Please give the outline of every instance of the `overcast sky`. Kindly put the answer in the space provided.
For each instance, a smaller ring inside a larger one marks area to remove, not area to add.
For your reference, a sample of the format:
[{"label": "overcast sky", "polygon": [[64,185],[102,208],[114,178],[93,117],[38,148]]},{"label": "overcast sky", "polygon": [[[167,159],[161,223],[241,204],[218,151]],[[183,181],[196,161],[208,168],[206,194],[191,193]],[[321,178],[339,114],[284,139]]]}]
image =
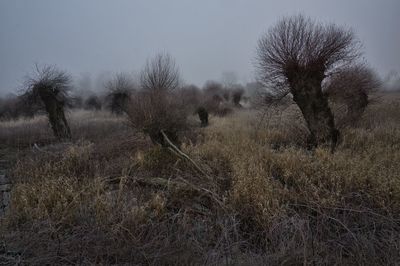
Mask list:
[{"label": "overcast sky", "polygon": [[365,58],[382,76],[393,70],[400,72],[400,0],[245,0],[95,0],[0,0],[0,94],[15,91],[25,75],[31,71],[35,63],[44,64],[55,64],[77,78],[90,74],[93,80],[101,74],[123,71],[132,72],[140,70],[147,58],[160,51],[167,51],[175,58],[185,82],[200,85],[209,79],[220,80],[223,72],[230,71],[236,72],[241,82],[251,81],[253,77],[253,67],[252,63],[258,38],[282,16],[302,13],[322,21],[331,22],[352,27],[364,44]]}]

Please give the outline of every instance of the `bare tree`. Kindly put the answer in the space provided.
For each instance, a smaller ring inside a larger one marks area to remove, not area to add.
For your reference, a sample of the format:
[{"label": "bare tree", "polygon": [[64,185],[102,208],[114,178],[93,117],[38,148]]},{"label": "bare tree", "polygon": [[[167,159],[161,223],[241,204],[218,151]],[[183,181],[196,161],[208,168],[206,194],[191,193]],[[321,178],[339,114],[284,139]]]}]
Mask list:
[{"label": "bare tree", "polygon": [[94,110],[96,111],[101,110],[102,106],[101,102],[98,96],[94,95],[91,95],[85,100],[84,105],[84,109],[89,110]]},{"label": "bare tree", "polygon": [[179,88],[180,82],[179,71],[170,55],[166,54],[158,54],[151,60],[149,60],[141,73],[140,80],[141,90],[133,96],[129,106],[128,116],[132,126],[137,130],[141,131],[149,136],[153,143],[164,146],[168,145],[165,141],[164,134],[172,141],[176,144],[179,144],[178,135],[179,131],[185,128],[186,124],[186,109],[181,105],[181,101],[177,100],[175,89]]},{"label": "bare tree", "polygon": [[127,109],[130,98],[135,89],[135,85],[132,79],[128,75],[121,73],[119,73],[111,80],[106,84],[106,87],[109,92],[107,96],[108,104],[111,111],[116,114],[120,115],[127,112]]},{"label": "bare tree", "polygon": [[33,76],[27,77],[24,86],[24,94],[20,97],[22,97],[32,104],[40,102],[44,107],[49,119],[50,124],[55,136],[59,139],[71,139],[71,134],[70,129],[65,116],[64,109],[70,99],[69,94],[71,79],[69,75],[53,66],[48,65],[46,66],[40,67],[36,65],[36,71]]},{"label": "bare tree", "polygon": [[146,65],[143,71],[141,72],[140,81],[142,89],[148,91],[153,91],[166,92],[175,90],[180,84],[180,80],[179,71],[176,66],[175,62],[169,54],[161,53],[157,55],[151,60],[148,60]]},{"label": "bare tree", "polygon": [[332,152],[337,143],[339,132],[335,127],[333,115],[329,107],[328,102],[322,91],[322,83],[326,77],[342,67],[351,63],[359,57],[359,44],[352,31],[333,24],[320,24],[301,15],[284,18],[258,41],[256,62],[259,80],[268,88],[272,89],[275,98],[282,98],[289,93],[293,94],[293,99],[299,107],[307,123],[310,133],[309,143],[313,146],[327,142],[331,142]]},{"label": "bare tree", "polygon": [[233,89],[232,94],[232,100],[235,106],[239,107],[241,106],[240,101],[241,101],[243,96],[245,92],[244,88],[242,86],[236,85],[236,88]]},{"label": "bare tree", "polygon": [[225,100],[229,100],[229,91],[226,90],[221,83],[214,81],[207,81],[203,87],[203,98],[204,103],[203,104],[207,111],[215,114],[219,111],[221,103]]},{"label": "bare tree", "polygon": [[371,99],[370,94],[380,88],[381,82],[377,74],[370,68],[362,64],[347,67],[336,73],[329,78],[326,88],[324,92],[327,94],[329,99],[336,103],[344,105],[346,108],[346,113],[342,123],[347,124],[353,124],[359,120],[368,104],[370,103]]}]

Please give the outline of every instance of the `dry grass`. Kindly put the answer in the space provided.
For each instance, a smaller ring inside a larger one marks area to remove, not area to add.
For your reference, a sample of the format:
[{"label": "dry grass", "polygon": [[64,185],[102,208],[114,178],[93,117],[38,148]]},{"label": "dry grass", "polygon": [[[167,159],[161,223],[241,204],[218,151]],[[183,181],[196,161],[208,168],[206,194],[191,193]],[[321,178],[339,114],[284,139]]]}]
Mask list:
[{"label": "dry grass", "polygon": [[[384,99],[379,103],[369,107],[358,127],[344,129],[342,142],[334,155],[328,149],[320,148],[313,152],[304,149],[306,129],[296,108],[270,110],[267,114],[243,110],[226,117],[210,117],[210,127],[196,130],[197,140],[184,142],[182,148],[208,175],[202,174],[182,158],[162,148],[154,148],[146,138],[128,133],[122,120],[103,114],[73,121],[75,130],[87,128],[73,144],[45,146],[41,152],[23,152],[13,170],[14,186],[10,211],[1,224],[2,235],[7,253],[0,253],[0,259],[7,263],[46,264],[111,264],[186,265],[190,264],[221,265],[266,265],[329,264],[392,265],[399,263],[400,229],[400,166],[400,117],[398,100]],[[39,120],[0,125],[19,137],[20,129],[29,125],[32,136],[42,136],[40,124],[45,122]],[[169,181],[159,184],[149,182],[161,177]],[[192,133],[186,140],[194,138]]]},{"label": "dry grass", "polygon": [[[5,121],[0,122],[0,140],[1,146],[8,147],[12,147],[18,149],[24,149],[36,143],[40,146],[56,142],[47,119],[45,115],[40,115],[30,119],[21,118],[17,120]],[[80,110],[78,111],[72,111],[67,113],[67,118],[70,124],[73,140],[75,141],[83,139],[86,140],[97,141],[115,132],[123,132],[127,130],[123,117],[115,116],[107,112],[96,112]]]}]

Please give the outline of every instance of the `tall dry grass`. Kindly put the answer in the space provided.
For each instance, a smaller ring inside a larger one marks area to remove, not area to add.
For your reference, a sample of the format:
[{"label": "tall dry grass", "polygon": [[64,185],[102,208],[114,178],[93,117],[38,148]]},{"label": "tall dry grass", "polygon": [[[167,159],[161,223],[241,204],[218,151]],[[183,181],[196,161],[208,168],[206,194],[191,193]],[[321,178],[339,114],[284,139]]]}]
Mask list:
[{"label": "tall dry grass", "polygon": [[[210,126],[190,134],[181,148],[204,170],[200,173],[190,162],[166,149],[153,147],[148,139],[124,131],[124,122],[96,115],[87,121],[97,121],[89,128],[82,118],[77,128],[87,128],[88,132],[72,144],[46,146],[39,152],[24,151],[13,170],[14,185],[10,211],[1,222],[1,234],[7,252],[0,254],[2,260],[8,263],[19,262],[29,264],[68,264],[229,265],[272,265],[323,264],[394,265],[399,262],[400,230],[400,166],[400,124],[399,101],[385,99],[379,103],[369,107],[358,126],[342,130],[342,141],[334,155],[325,147],[312,151],[304,149],[307,132],[297,108],[269,110],[265,113],[252,110],[240,110],[227,117],[210,117]],[[102,128],[97,137],[94,128]]]}]

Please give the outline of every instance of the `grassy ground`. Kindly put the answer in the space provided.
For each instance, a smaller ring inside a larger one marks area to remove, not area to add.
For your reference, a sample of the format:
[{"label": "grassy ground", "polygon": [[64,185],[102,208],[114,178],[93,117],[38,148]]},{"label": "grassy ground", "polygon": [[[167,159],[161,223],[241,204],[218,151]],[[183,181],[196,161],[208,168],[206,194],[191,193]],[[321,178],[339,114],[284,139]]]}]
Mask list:
[{"label": "grassy ground", "polygon": [[[4,248],[0,253],[0,261],[5,263],[48,264],[117,264],[164,265],[266,265],[329,264],[394,265],[400,262],[400,115],[400,100],[393,96],[381,98],[380,102],[370,106],[359,124],[342,130],[342,141],[335,154],[323,147],[311,152],[304,149],[307,132],[300,114],[294,106],[284,109],[276,108],[263,112],[239,109],[227,117],[210,117],[210,126],[206,128],[195,127],[184,135],[182,149],[198,166],[168,150],[153,146],[148,139],[131,131],[123,119],[104,113],[74,112],[69,115],[74,139],[72,143],[56,144],[44,118],[32,120],[0,123],[0,140],[9,151],[16,152],[17,160],[12,170],[13,190],[10,211],[1,221],[1,240]],[[35,142],[40,148],[31,148]]]}]

